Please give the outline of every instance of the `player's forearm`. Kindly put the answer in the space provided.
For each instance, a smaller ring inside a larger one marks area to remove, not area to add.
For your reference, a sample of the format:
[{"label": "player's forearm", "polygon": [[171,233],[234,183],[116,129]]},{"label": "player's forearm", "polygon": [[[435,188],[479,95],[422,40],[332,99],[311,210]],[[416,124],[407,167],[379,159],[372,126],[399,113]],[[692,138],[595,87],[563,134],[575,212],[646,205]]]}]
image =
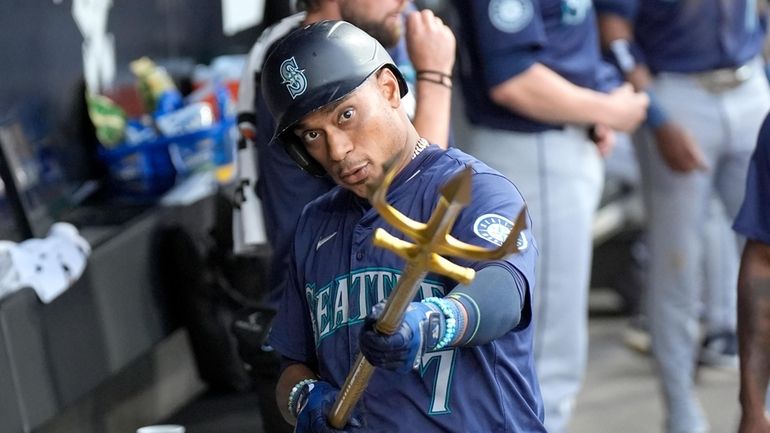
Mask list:
[{"label": "player's forearm", "polygon": [[[622,71],[626,80],[632,84],[637,91],[646,89],[649,85],[651,81],[651,74],[646,64],[635,57],[633,51],[634,37],[632,24],[625,18],[615,14],[609,13],[603,13],[598,16],[598,24],[600,31],[600,35],[602,50],[612,56]],[[622,42],[626,44],[625,49],[619,49],[617,44]]]},{"label": "player's forearm", "polygon": [[559,124],[611,124],[605,120],[613,116],[612,108],[605,94],[575,85],[544,65],[536,63],[524,72],[491,89],[490,96],[494,102],[512,111],[531,118],[541,122]]},{"label": "player's forearm", "polygon": [[456,321],[458,328],[451,346],[472,346],[484,344],[504,335],[517,326],[521,319],[521,312],[524,301],[524,294],[528,290],[523,278],[516,271],[512,272],[504,266],[492,265],[479,271],[473,281],[468,285],[459,285],[449,293],[445,299],[455,303],[458,308],[460,319]]},{"label": "player's forearm", "polygon": [[416,84],[417,88],[416,109],[413,123],[419,134],[430,142],[436,144],[445,149],[448,147],[448,142],[450,123],[452,89],[444,85],[426,80],[418,80]]},{"label": "player's forearm", "polygon": [[632,41],[634,37],[632,24],[625,18],[619,15],[612,13],[600,13],[597,17],[600,39],[601,46],[603,50],[609,50],[611,42],[618,39]]},{"label": "player's forearm", "polygon": [[294,363],[285,368],[280,375],[276,388],[276,400],[282,415],[286,421],[293,425],[296,421],[294,417],[289,411],[288,406],[289,396],[293,387],[301,381],[305,379],[316,379],[317,375],[305,364],[298,363]]},{"label": "player's forearm", "polygon": [[759,414],[764,412],[764,399],[770,377],[770,246],[754,241],[749,240],[745,246],[742,258],[738,286],[738,325],[740,364],[740,399],[744,412]]}]

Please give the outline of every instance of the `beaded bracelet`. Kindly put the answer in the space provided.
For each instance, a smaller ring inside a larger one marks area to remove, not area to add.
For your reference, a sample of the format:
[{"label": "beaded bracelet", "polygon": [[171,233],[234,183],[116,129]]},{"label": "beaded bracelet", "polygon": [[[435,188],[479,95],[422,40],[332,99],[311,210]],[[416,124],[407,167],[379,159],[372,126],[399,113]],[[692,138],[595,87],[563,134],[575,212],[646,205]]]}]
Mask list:
[{"label": "beaded bracelet", "polygon": [[437,345],[432,349],[435,350],[444,349],[454,338],[457,331],[457,326],[455,312],[453,306],[447,304],[450,302],[436,297],[430,297],[422,300],[421,302],[438,307],[445,316],[445,331]]},{"label": "beaded bracelet", "polygon": [[315,379],[308,378],[302,380],[293,386],[289,394],[288,403],[288,410],[291,415],[296,418],[298,414],[298,407],[297,402],[300,392],[306,384],[307,385],[318,381]]},{"label": "beaded bracelet", "polygon": [[450,298],[443,298],[442,301],[450,305],[454,313],[456,327],[456,331],[455,335],[448,345],[454,345],[461,340],[463,335],[465,331],[465,317],[461,309],[461,304],[457,301]]}]

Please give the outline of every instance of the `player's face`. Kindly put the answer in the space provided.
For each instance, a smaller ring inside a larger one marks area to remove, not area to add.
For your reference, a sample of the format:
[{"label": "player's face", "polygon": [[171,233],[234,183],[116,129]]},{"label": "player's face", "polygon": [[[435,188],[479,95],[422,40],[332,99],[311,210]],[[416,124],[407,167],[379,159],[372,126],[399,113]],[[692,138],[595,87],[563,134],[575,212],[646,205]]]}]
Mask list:
[{"label": "player's face", "polygon": [[403,31],[403,21],[402,12],[409,1],[403,0],[340,0],[340,14],[342,19],[350,22],[365,31],[380,42],[384,47],[392,47],[397,43]]},{"label": "player's face", "polygon": [[402,166],[408,162],[409,153],[405,151],[407,136],[400,119],[398,85],[394,75],[389,71],[383,70],[342,100],[328,105],[306,116],[294,129],[294,133],[300,137],[310,155],[321,164],[336,183],[362,197],[366,197],[368,189],[379,184],[384,174],[384,164],[396,158],[396,164]]}]

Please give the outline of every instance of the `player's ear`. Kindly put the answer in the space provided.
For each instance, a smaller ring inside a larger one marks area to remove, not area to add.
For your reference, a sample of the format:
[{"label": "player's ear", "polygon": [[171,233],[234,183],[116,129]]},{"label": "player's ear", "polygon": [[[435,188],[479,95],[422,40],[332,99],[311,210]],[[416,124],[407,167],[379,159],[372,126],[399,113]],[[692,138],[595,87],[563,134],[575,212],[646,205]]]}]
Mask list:
[{"label": "player's ear", "polygon": [[390,103],[391,107],[396,108],[400,107],[401,101],[400,92],[398,79],[391,69],[383,66],[376,74],[376,79],[379,90],[385,99]]}]

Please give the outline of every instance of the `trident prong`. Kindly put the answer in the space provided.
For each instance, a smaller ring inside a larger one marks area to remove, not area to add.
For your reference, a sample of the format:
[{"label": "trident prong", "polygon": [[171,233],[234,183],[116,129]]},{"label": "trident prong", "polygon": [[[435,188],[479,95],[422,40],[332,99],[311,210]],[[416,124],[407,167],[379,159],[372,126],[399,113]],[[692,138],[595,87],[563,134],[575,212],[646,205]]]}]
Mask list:
[{"label": "trident prong", "polygon": [[[446,255],[475,261],[501,258],[518,251],[517,240],[525,225],[525,209],[521,210],[512,229],[504,243],[497,248],[488,249],[460,241],[449,234],[462,208],[469,204],[471,199],[471,189],[472,169],[467,166],[442,187],[438,202],[427,223],[414,221],[387,203],[387,192],[397,172],[396,164],[387,164],[388,168],[381,184],[369,193],[369,199],[372,205],[386,222],[412,239],[414,243],[397,238],[380,227],[374,232],[373,244],[389,250],[406,260],[406,266],[396,286],[388,298],[384,309],[375,326],[378,331],[387,334],[393,334],[400,324],[408,305],[414,298],[422,280],[429,271],[449,277],[464,284],[469,284],[475,276],[475,270],[453,263],[441,255]],[[355,364],[346,379],[329,416],[330,425],[339,429],[345,425],[355,404],[360,398],[374,370],[373,366],[359,353]]]},{"label": "trident prong", "polygon": [[[389,187],[396,174],[392,169],[388,171],[381,185],[370,196],[371,204],[390,225],[415,240],[416,244],[425,244],[435,234],[435,227],[443,217],[451,203],[463,207],[469,204],[472,168],[467,167],[442,187],[439,201],[427,224],[412,220],[387,203],[386,196]],[[519,251],[517,244],[518,235],[526,226],[526,212],[523,208],[519,213],[511,231],[503,244],[496,249],[489,249],[460,241],[449,234],[453,224],[445,227],[444,239],[434,245],[436,254],[457,257],[475,261],[499,259]],[[388,249],[407,260],[419,250],[415,245],[392,236],[383,229],[378,229],[375,234],[375,245]],[[441,269],[431,271],[446,275]]]}]

